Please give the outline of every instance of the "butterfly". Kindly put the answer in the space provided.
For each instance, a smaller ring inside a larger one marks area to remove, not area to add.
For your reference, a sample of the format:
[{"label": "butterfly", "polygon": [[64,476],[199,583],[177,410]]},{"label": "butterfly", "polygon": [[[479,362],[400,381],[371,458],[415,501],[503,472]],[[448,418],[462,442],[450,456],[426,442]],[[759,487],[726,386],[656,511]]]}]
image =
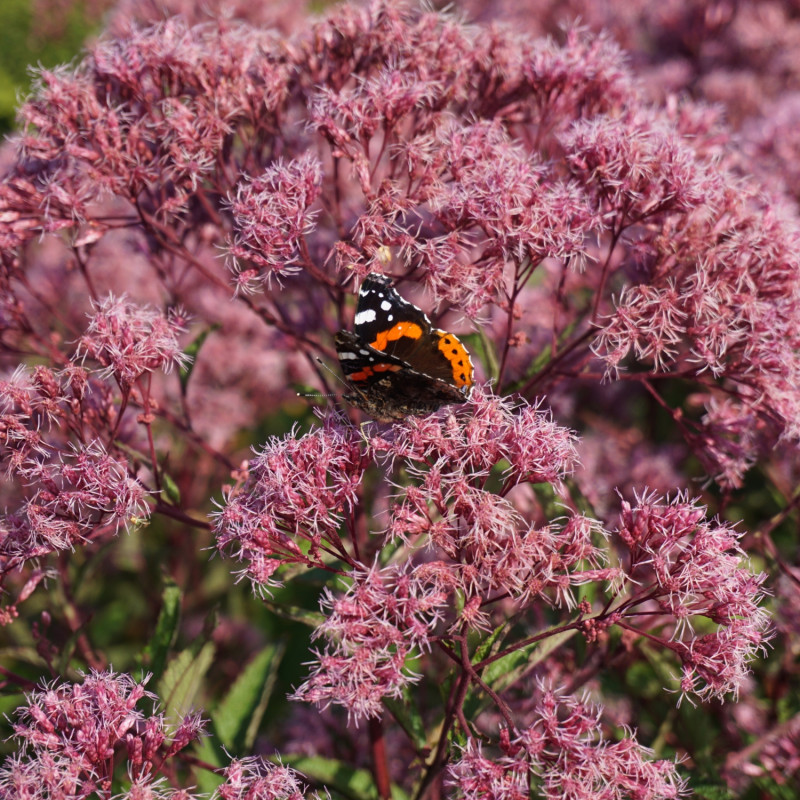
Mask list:
[{"label": "butterfly", "polygon": [[353,332],[341,330],[334,339],[341,367],[352,393],[344,396],[346,400],[379,421],[387,422],[430,413],[444,405],[465,402],[473,382],[473,368],[470,356],[464,345],[454,334],[435,328],[422,310],[399,295],[385,276],[371,275],[362,282],[358,298]]}]

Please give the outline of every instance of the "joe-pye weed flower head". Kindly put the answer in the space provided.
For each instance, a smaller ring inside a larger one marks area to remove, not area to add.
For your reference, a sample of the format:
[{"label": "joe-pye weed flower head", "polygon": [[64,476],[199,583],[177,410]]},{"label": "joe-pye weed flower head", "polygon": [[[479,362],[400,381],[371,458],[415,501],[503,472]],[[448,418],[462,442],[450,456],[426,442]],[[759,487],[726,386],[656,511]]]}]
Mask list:
[{"label": "joe-pye weed flower head", "polygon": [[50,797],[87,798],[110,789],[115,751],[126,751],[129,774],[132,780],[145,776],[184,748],[202,733],[203,724],[198,714],[190,714],[181,719],[170,736],[162,714],[147,716],[136,707],[144,699],[152,700],[156,696],[144,689],[146,681],[137,683],[128,675],[108,671],[85,675],[82,682],[73,684],[54,684],[31,693],[27,705],[18,709],[13,735],[23,745],[18,755],[9,759],[0,771],[0,795],[7,799]]}]

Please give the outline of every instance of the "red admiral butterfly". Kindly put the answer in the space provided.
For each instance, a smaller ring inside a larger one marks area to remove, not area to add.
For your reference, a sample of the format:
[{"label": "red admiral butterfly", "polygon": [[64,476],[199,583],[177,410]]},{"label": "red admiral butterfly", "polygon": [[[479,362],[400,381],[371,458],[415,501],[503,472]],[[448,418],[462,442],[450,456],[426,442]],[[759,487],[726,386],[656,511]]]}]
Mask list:
[{"label": "red admiral butterfly", "polygon": [[445,404],[465,402],[467,392],[473,384],[473,369],[469,353],[456,335],[435,328],[422,310],[402,298],[384,276],[372,275],[363,281],[359,294],[353,332],[340,331],[334,339],[342,370],[354,393],[344,396],[346,400],[381,422],[403,419],[408,416],[429,414]]}]

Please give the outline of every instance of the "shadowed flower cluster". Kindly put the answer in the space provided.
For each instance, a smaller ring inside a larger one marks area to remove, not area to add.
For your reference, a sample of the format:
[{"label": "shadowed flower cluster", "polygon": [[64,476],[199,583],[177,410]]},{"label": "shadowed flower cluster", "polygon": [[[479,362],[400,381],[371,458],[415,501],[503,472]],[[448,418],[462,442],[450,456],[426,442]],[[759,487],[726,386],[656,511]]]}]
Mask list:
[{"label": "shadowed flower cluster", "polygon": [[297,772],[279,763],[275,764],[260,757],[252,757],[241,759],[233,759],[224,771],[225,781],[214,793],[213,800],[301,800],[306,797],[310,800],[319,800],[321,795],[316,792],[305,795],[303,784]]},{"label": "shadowed flower cluster", "polygon": [[[134,446],[148,446],[121,430],[122,414],[131,398],[145,410],[139,421],[146,424],[153,419],[147,415],[152,406],[150,377],[155,370],[169,371],[173,364],[184,365],[188,361],[179,348],[176,335],[182,328],[179,316],[167,317],[148,307],[138,307],[126,300],[110,297],[98,305],[71,359],[58,371],[41,365],[31,369],[20,365],[8,379],[0,381],[0,458],[9,480],[5,499],[13,504],[0,518],[0,576],[4,581],[11,573],[34,565],[35,574],[43,575],[36,562],[51,552],[69,550],[145,521],[151,513],[146,483],[137,474],[130,447],[119,447],[114,440],[119,433]],[[100,369],[89,370],[87,362],[99,362]],[[14,606],[8,606],[2,614],[16,614]]]},{"label": "shadowed flower cluster", "polygon": [[[615,606],[615,614],[623,613],[633,619],[655,605],[666,619],[672,634],[671,640],[655,639],[680,657],[683,669],[681,691],[701,697],[737,695],[747,673],[747,665],[766,644],[769,615],[760,605],[764,598],[762,586],[767,576],[763,573],[754,573],[745,566],[746,557],[739,544],[742,536],[727,526],[705,520],[706,509],[681,495],[666,503],[651,495],[640,499],[635,506],[624,501],[618,533],[629,553],[625,569],[635,589],[630,598]],[[701,633],[709,621],[718,627],[713,633]]]},{"label": "shadowed flower cluster", "polygon": [[634,734],[628,730],[627,737],[619,741],[608,740],[600,734],[601,709],[588,701],[566,696],[544,688],[531,725],[512,736],[507,729],[501,736],[503,755],[498,761],[485,756],[479,743],[471,741],[449,769],[449,783],[455,790],[455,797],[465,800],[483,800],[487,798],[509,798],[513,800],[525,800],[530,797],[531,782],[547,800],[624,800],[633,796],[644,800],[672,800],[687,795],[687,787],[671,761],[652,761],[652,751],[638,743]]},{"label": "shadowed flower cluster", "polygon": [[171,734],[166,729],[163,714],[147,716],[136,707],[145,697],[151,700],[156,697],[128,675],[106,672],[87,675],[81,683],[54,685],[31,693],[28,705],[17,710],[13,733],[22,746],[17,754],[7,760],[0,771],[0,797],[24,800],[43,797],[86,799],[109,790],[115,754],[121,748],[126,754],[129,774],[133,782],[144,778],[202,734],[203,725],[198,714],[191,714],[182,718]]}]

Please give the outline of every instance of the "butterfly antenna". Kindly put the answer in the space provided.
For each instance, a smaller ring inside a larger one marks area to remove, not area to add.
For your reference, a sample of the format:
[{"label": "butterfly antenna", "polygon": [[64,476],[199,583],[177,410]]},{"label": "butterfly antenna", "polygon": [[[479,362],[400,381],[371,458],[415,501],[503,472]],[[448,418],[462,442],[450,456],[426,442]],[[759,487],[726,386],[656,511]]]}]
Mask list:
[{"label": "butterfly antenna", "polygon": [[318,357],[314,358],[320,366],[328,372],[338,381],[348,389],[350,388],[347,383],[335,372],[324,362]]},{"label": "butterfly antenna", "polygon": [[[318,357],[314,357],[319,365],[327,371],[338,381],[348,388],[349,388],[343,379]],[[337,393],[329,393],[325,394],[321,393],[297,393],[297,397],[314,398],[322,398],[337,397]]]}]

